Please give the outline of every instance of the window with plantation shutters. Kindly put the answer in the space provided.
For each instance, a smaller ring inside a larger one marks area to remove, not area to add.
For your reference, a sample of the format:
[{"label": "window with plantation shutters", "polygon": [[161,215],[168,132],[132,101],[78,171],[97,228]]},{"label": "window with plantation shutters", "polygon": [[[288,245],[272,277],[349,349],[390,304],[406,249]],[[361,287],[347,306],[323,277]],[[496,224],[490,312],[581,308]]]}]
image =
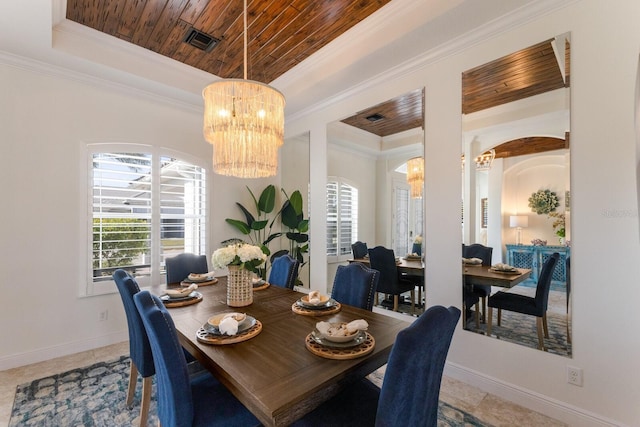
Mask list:
[{"label": "window with plantation shutters", "polygon": [[351,255],[351,244],[358,240],[358,189],[355,187],[337,178],[330,178],[327,185],[327,255],[330,261],[343,260],[348,259]]},{"label": "window with plantation shutters", "polygon": [[163,155],[158,149],[150,150],[148,146],[113,144],[113,150],[108,150],[110,144],[100,144],[94,147],[90,146],[89,186],[91,190],[90,207],[90,229],[89,284],[86,294],[105,293],[111,284],[113,272],[120,267],[133,274],[141,285],[163,282],[164,267],[166,258],[185,252],[206,254],[206,173],[203,167],[192,164],[173,155]]}]

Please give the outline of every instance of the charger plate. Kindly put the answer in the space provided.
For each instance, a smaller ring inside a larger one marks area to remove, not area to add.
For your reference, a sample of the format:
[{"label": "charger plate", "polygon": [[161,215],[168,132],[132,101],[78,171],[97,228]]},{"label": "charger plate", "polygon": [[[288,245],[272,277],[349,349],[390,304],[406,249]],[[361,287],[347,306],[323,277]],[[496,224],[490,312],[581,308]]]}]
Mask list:
[{"label": "charger plate", "polygon": [[181,307],[191,305],[198,303],[203,300],[203,296],[200,292],[194,291],[193,292],[195,295],[191,298],[182,299],[178,299],[174,300],[161,298],[166,308],[170,308]]},{"label": "charger plate", "polygon": [[222,335],[213,335],[207,332],[204,327],[202,327],[196,331],[196,337],[198,341],[206,344],[219,345],[233,344],[246,341],[258,335],[262,329],[262,324],[259,320],[255,320],[255,325],[243,332],[232,336]]},{"label": "charger plate", "polygon": [[213,279],[206,281],[199,281],[201,282],[195,281],[184,280],[179,284],[183,287],[187,287],[194,283],[198,285],[199,286],[207,286],[212,285],[218,283],[219,280],[217,278],[213,278]]},{"label": "charger plate", "polygon": [[366,332],[366,337],[362,343],[353,347],[345,348],[326,347],[316,342],[312,336],[312,333],[308,334],[305,339],[305,346],[313,354],[324,358],[336,360],[345,360],[352,359],[364,356],[372,352],[375,346],[375,340],[369,332]]},{"label": "charger plate", "polygon": [[292,304],[291,308],[294,313],[301,315],[314,317],[327,315],[336,313],[341,310],[341,305],[338,301],[334,306],[326,309],[308,309],[302,306],[298,305],[297,301]]}]

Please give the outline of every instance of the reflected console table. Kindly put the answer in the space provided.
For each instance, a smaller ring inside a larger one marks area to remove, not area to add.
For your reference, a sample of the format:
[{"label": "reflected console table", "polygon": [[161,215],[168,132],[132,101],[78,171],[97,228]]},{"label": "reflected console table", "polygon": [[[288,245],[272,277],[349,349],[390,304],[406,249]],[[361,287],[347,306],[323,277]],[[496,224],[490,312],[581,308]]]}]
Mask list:
[{"label": "reflected console table", "polygon": [[530,278],[537,281],[541,270],[544,263],[553,253],[558,252],[560,257],[552,276],[552,280],[557,281],[566,282],[566,260],[570,253],[570,247],[566,246],[545,246],[523,245],[516,245],[506,244],[507,254],[507,264],[511,265],[518,268],[527,268],[532,270]]}]

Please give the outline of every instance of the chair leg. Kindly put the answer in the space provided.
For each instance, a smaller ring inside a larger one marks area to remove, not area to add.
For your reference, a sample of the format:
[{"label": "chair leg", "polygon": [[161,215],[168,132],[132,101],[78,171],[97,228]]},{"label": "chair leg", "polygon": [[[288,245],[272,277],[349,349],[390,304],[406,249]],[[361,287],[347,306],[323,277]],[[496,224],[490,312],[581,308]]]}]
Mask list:
[{"label": "chair leg", "polygon": [[498,308],[498,318],[497,325],[500,326],[501,326],[501,315],[502,311],[501,308]]},{"label": "chair leg", "polygon": [[395,294],[397,295],[394,295],[393,310],[397,312],[398,310],[399,299],[399,295]]},{"label": "chair leg", "polygon": [[141,402],[140,423],[140,427],[146,427],[147,423],[149,410],[152,385],[152,376],[150,376],[143,379],[142,398]]},{"label": "chair leg", "polygon": [[486,321],[487,327],[487,336],[490,336],[491,334],[492,322],[493,308],[492,307],[488,307],[488,311],[487,322]]},{"label": "chair leg", "polygon": [[412,315],[416,314],[415,313],[415,290],[411,290],[411,294],[412,308]]},{"label": "chair leg", "polygon": [[548,327],[546,312],[545,312],[542,317],[544,333],[544,337],[548,339],[549,338]]},{"label": "chair leg", "polygon": [[482,301],[482,307],[483,319],[483,323],[487,323],[486,322],[487,306],[486,297],[483,296],[481,299]]},{"label": "chair leg", "polygon": [[476,303],[475,318],[476,331],[480,329],[480,325],[479,316],[480,318],[479,311],[479,303]]},{"label": "chair leg", "polygon": [[543,319],[540,317],[536,317],[537,333],[539,346],[538,344],[538,349],[545,351],[546,351],[544,344],[543,329]]},{"label": "chair leg", "polygon": [[138,372],[137,368],[131,359],[130,366],[130,371],[128,389],[127,397],[126,402],[126,406],[128,409],[132,409],[133,397],[134,397],[137,380]]},{"label": "chair leg", "polygon": [[378,294],[378,292],[375,292],[374,299],[374,305],[379,305]]}]

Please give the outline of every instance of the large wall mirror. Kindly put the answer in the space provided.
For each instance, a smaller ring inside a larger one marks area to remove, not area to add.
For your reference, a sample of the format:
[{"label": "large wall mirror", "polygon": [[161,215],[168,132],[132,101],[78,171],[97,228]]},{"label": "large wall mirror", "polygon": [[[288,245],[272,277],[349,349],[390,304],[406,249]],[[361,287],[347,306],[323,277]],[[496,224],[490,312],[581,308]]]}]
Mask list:
[{"label": "large wall mirror", "polygon": [[[566,33],[464,72],[462,76],[462,158],[463,188],[462,231],[464,329],[564,356],[571,356],[570,297],[570,216],[570,34]],[[548,267],[555,252],[559,256],[553,271]]]},{"label": "large wall mirror", "polygon": [[[309,188],[310,170],[309,166],[310,156],[310,137],[308,131],[299,135],[286,138],[280,154],[281,174],[281,187],[289,196],[295,191],[299,191],[302,197],[303,203],[303,214],[305,219],[309,219]],[[310,253],[305,251],[302,255],[303,261],[299,270],[299,285],[308,288],[310,285]],[[284,200],[284,195],[280,193],[279,197]]]},{"label": "large wall mirror", "polygon": [[[423,210],[422,193],[424,184],[423,171],[424,136],[423,121],[424,89],[418,88],[353,114],[338,121],[328,124],[327,131],[328,146],[327,157],[327,277],[329,289],[334,281],[337,266],[346,264],[354,258],[351,245],[357,241],[364,242],[370,248],[381,246],[393,249],[396,256],[403,257],[412,252],[414,242],[420,239],[423,233]],[[410,300],[400,300],[399,311],[410,312]],[[393,306],[390,302],[380,298],[379,303],[382,307]],[[414,159],[419,165],[411,167],[410,159]]]}]

